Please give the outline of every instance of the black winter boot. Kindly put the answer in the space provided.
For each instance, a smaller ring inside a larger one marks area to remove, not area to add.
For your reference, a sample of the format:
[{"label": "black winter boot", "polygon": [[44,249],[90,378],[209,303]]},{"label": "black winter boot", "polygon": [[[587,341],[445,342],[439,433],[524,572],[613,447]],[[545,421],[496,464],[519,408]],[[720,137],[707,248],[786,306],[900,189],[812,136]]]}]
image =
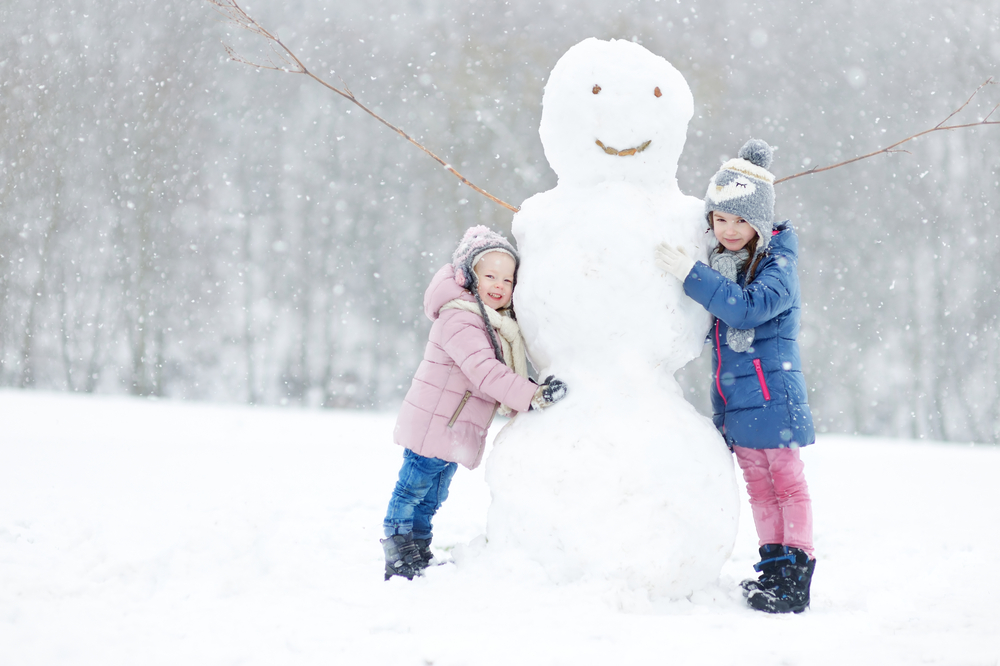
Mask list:
[{"label": "black winter boot", "polygon": [[432,561],[434,557],[430,549],[430,545],[432,538],[426,539],[414,539],[414,542],[417,546],[420,553],[421,557],[425,564],[425,567],[430,566],[434,563]]},{"label": "black winter boot", "polygon": [[385,556],[385,580],[389,580],[394,575],[404,577],[411,580],[415,576],[419,576],[427,565],[422,556],[418,545],[410,534],[396,535],[381,540]]},{"label": "black winter boot", "polygon": [[[755,579],[745,579],[740,584],[744,597],[748,596],[751,591],[765,589],[771,586],[780,566],[779,557],[783,555],[783,546],[779,544],[766,544],[759,547],[759,551],[761,559],[758,563],[754,564],[754,570],[761,574]],[[781,560],[791,562],[791,558],[784,558]]]},{"label": "black winter boot", "polygon": [[791,562],[786,559],[779,563],[777,575],[771,579],[771,584],[763,590],[752,590],[748,593],[747,602],[751,608],[770,613],[801,613],[810,605],[810,588],[816,562],[815,558],[810,559],[805,551],[791,547],[783,547],[783,556],[790,556]]}]

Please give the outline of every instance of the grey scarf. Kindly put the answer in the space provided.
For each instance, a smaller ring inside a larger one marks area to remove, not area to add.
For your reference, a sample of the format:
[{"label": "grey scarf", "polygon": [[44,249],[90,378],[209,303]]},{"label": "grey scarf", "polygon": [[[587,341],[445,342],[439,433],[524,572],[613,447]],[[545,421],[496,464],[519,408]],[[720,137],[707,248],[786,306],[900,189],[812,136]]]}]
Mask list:
[{"label": "grey scarf", "polygon": [[[710,258],[711,267],[728,279],[735,282],[740,268],[745,265],[749,257],[748,249],[744,248],[737,252],[726,250],[720,253],[713,253]],[[750,348],[754,340],[755,334],[755,329],[737,329],[730,327],[727,331],[727,344],[735,352],[745,352]]]}]

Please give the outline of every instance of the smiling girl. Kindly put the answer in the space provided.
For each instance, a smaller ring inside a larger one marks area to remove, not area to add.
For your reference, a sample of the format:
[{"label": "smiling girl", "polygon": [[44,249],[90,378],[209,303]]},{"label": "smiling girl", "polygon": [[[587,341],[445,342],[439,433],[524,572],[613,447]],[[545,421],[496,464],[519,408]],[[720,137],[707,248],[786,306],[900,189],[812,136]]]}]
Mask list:
[{"label": "smiling girl", "polygon": [[448,496],[448,488],[459,463],[473,470],[482,460],[487,430],[497,410],[504,414],[544,408],[563,398],[567,390],[563,382],[550,376],[540,386],[528,379],[524,344],[511,304],[520,257],[507,239],[481,225],[467,230],[450,263],[442,267],[432,279],[424,297],[424,310],[433,322],[424,355],[400,410],[394,433],[395,442],[405,448],[402,467],[384,521],[385,580],[395,575],[411,579],[431,563],[432,518]]},{"label": "smiling girl", "polygon": [[719,244],[710,257],[711,266],[691,260],[681,249],[662,243],[656,250],[656,265],[683,282],[684,292],[716,317],[711,331],[716,365],[712,397],[714,422],[733,451],[746,479],[762,560],[754,566],[761,576],[741,583],[750,607],[772,613],[802,612],[809,605],[811,580],[815,565],[812,535],[812,508],[798,449],[814,442],[815,436],[797,344],[801,300],[797,273],[798,239],[789,222],[773,225],[774,176],[768,171],[773,151],[764,141],[751,140],[741,148],[738,158],[727,161],[710,182],[704,203],[709,224]]}]

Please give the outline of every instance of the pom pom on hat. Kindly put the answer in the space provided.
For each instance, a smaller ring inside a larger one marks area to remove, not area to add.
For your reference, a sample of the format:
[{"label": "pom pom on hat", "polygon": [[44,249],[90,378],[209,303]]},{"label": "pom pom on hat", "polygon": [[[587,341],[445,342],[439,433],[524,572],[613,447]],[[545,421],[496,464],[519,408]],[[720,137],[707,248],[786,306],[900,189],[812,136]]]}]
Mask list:
[{"label": "pom pom on hat", "polygon": [[482,256],[491,251],[502,251],[515,259],[515,276],[517,266],[519,266],[519,255],[511,243],[501,235],[482,225],[468,228],[453,255],[453,265],[455,272],[455,281],[464,288],[474,292],[478,279],[474,271],[475,265]]},{"label": "pom pom on hat", "polygon": [[748,161],[764,169],[769,169],[772,162],[773,154],[772,148],[764,141],[757,139],[751,139],[739,150],[738,157]]}]

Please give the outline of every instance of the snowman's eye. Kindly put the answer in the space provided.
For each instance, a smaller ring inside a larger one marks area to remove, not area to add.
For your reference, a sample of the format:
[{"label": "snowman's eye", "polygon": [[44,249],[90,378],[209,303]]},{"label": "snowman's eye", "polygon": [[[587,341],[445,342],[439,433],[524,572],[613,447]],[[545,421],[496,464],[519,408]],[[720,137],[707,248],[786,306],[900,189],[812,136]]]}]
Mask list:
[{"label": "snowman's eye", "polygon": [[592,90],[592,93],[596,95],[601,91],[601,87],[600,86],[595,84]]},{"label": "snowman's eye", "polygon": [[654,96],[658,98],[662,96],[662,95],[661,91],[659,87],[656,87],[654,90]]}]

